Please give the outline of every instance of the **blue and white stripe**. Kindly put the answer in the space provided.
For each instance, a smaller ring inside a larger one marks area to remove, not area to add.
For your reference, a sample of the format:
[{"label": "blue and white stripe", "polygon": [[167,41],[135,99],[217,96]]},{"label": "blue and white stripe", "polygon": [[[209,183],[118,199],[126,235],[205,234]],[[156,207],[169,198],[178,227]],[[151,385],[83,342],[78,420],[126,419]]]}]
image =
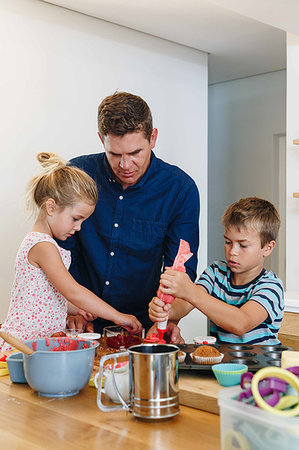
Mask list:
[{"label": "blue and white stripe", "polygon": [[225,261],[215,261],[212,265],[207,268],[200,277],[196,284],[203,286],[210,295],[228,304],[235,306],[239,308],[249,300],[257,302],[266,309],[268,316],[266,320],[255,328],[241,336],[237,336],[226,331],[212,322],[210,324],[210,334],[216,336],[219,341],[238,344],[261,344],[272,345],[279,344],[278,333],[283,316],[284,304],[283,286],[281,280],[271,271],[264,269],[259,276],[246,285],[234,285],[232,281],[232,273],[228,265]]}]

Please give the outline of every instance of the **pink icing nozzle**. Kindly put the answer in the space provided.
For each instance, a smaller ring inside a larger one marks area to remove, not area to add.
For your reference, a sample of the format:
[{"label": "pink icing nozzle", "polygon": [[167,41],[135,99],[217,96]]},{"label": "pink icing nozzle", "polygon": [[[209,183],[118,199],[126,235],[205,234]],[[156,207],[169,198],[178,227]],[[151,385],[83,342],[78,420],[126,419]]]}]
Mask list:
[{"label": "pink icing nozzle", "polygon": [[[163,335],[161,340],[160,337],[158,337],[156,333],[151,333],[149,336],[144,339],[144,342],[151,343],[163,343],[167,342],[163,339]],[[163,333],[164,335],[164,332]]]}]

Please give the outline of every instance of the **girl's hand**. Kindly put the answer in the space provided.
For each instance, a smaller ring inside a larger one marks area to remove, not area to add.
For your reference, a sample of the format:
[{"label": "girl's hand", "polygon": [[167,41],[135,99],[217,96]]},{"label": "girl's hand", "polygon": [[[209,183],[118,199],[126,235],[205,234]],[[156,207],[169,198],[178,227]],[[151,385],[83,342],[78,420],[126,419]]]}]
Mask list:
[{"label": "girl's hand", "polygon": [[83,316],[80,314],[76,315],[69,315],[67,321],[67,326],[69,329],[80,330],[87,332],[94,332],[94,330],[93,323],[85,320]]},{"label": "girl's hand", "polygon": [[154,322],[160,322],[166,320],[168,317],[169,312],[171,305],[169,304],[165,304],[162,300],[155,296],[149,304],[149,315],[150,319]]},{"label": "girl's hand", "polygon": [[142,325],[135,316],[127,314],[119,313],[119,315],[118,320],[114,322],[118,325],[120,325],[132,334],[136,334],[141,333],[142,329]]},{"label": "girl's hand", "polygon": [[86,321],[91,321],[95,320],[98,316],[95,315],[91,313],[85,311],[81,309],[79,309],[78,312],[78,314],[82,315]]},{"label": "girl's hand", "polygon": [[193,283],[187,274],[183,272],[169,269],[161,275],[160,282],[161,283],[160,290],[163,293],[172,295],[179,298],[185,299],[188,297],[188,293],[191,287],[193,287]]}]

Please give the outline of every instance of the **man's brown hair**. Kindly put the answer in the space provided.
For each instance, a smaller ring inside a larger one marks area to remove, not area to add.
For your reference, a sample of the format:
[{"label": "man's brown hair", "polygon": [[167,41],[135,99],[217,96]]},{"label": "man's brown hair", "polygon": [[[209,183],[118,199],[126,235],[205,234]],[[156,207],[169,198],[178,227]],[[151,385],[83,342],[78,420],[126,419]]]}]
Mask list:
[{"label": "man's brown hair", "polygon": [[150,141],[153,128],[151,112],[146,102],[141,97],[125,92],[118,92],[105,98],[98,107],[98,129],[102,139],[109,134],[121,136],[130,133],[141,131],[143,132],[146,139]]},{"label": "man's brown hair", "polygon": [[257,197],[250,197],[246,198],[243,198],[229,206],[226,210],[222,218],[222,225],[226,228],[235,227],[240,231],[241,228],[249,229],[253,229],[259,232],[261,241],[261,246],[262,248],[269,242],[273,240],[276,241],[280,226],[280,217],[274,205],[268,201]]}]

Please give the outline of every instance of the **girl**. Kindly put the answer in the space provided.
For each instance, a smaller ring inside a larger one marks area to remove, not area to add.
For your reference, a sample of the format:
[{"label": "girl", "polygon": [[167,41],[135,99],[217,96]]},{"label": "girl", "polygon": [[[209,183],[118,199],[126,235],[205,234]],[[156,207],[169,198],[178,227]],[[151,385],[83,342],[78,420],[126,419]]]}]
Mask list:
[{"label": "girl", "polygon": [[[67,166],[57,155],[50,153],[39,153],[37,158],[42,167],[41,173],[33,178],[28,186],[27,195],[27,209],[32,212],[36,212],[37,218],[32,230],[24,239],[17,254],[15,266],[15,274],[10,305],[7,318],[2,326],[1,330],[17,337],[23,341],[38,338],[47,337],[66,328],[67,300],[72,304],[72,313],[80,307],[95,316],[99,316],[122,326],[134,333],[141,331],[142,327],[139,321],[133,316],[119,312],[84,287],[78,284],[68,271],[71,261],[70,251],[60,248],[53,238],[65,240],[76,232],[80,230],[82,222],[93,213],[98,196],[96,184],[92,178],[83,171],[75,167]],[[11,350],[10,346],[0,339],[0,351]]]}]

